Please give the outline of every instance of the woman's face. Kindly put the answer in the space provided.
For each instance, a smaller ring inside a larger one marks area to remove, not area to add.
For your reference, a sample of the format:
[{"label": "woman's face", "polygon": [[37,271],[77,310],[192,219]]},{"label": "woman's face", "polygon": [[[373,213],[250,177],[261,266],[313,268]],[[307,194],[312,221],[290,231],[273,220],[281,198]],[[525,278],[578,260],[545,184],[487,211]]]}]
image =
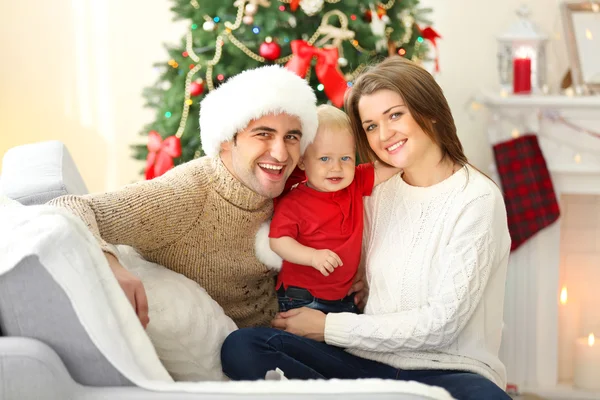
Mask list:
[{"label": "woman's face", "polygon": [[408,169],[430,157],[440,149],[421,128],[411,115],[401,96],[397,93],[390,90],[381,90],[369,95],[364,95],[360,98],[358,106],[361,122],[371,148],[382,161],[397,168]]}]

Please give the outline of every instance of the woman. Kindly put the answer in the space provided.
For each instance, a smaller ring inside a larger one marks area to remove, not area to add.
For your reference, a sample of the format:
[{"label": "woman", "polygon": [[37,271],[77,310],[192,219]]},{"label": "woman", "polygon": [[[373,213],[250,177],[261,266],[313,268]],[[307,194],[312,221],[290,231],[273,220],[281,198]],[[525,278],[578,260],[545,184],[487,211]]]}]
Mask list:
[{"label": "woman", "polygon": [[236,331],[227,338],[222,349],[223,370],[232,380],[261,379],[269,369],[281,368],[288,378],[304,379],[317,378],[384,378],[416,381],[445,388],[457,399],[510,399],[503,389],[506,383],[505,370],[498,357],[501,336],[505,278],[510,245],[504,202],[498,187],[488,178],[467,163],[447,101],[433,77],[413,62],[394,56],[366,71],[358,78],[346,99],[345,107],[351,118],[360,156],[363,161],[381,161],[404,171],[379,186],[365,202],[365,241],[366,279],[371,291],[363,314],[337,313],[327,315],[315,310],[303,308],[280,313],[272,323],[274,328],[253,328]]}]

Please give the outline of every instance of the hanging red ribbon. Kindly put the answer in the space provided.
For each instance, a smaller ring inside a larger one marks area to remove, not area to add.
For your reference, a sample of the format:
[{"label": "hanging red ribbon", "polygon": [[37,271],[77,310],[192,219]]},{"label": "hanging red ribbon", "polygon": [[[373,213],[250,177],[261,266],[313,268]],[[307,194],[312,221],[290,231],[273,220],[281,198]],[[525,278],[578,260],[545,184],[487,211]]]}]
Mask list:
[{"label": "hanging red ribbon", "polygon": [[428,40],[433,44],[435,51],[436,54],[435,59],[435,72],[439,72],[440,68],[439,67],[439,54],[436,39],[441,38],[441,35],[436,31],[433,28],[429,27],[422,29],[419,27],[417,28],[421,31],[421,35],[424,39]]},{"label": "hanging red ribbon", "polygon": [[161,136],[155,131],[150,131],[148,135],[148,142],[147,146],[149,151],[146,162],[146,167],[145,176],[147,180],[160,176],[169,170],[174,167],[173,159],[182,155],[180,139],[175,136],[170,136],[163,141]]},{"label": "hanging red ribbon", "polygon": [[317,62],[315,68],[315,72],[318,80],[323,84],[325,93],[327,96],[336,107],[340,107],[343,105],[344,95],[348,87],[345,79],[338,67],[338,52],[337,48],[316,48],[302,40],[295,40],[291,42],[291,47],[293,55],[292,59],[285,65],[285,68],[294,72],[301,77],[304,78],[310,67],[311,61],[313,57],[317,57]]}]

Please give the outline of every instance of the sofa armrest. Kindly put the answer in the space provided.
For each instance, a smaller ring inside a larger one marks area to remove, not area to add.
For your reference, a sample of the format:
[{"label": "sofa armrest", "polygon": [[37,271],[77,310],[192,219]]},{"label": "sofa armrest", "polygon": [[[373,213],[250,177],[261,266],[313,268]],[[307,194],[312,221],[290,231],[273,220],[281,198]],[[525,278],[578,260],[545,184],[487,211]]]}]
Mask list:
[{"label": "sofa armrest", "polygon": [[[3,335],[10,337],[28,337],[44,343],[51,347],[60,357],[62,368],[66,368],[71,378],[80,384],[92,386],[122,386],[133,385],[122,374],[113,367],[92,341],[80,321],[65,291],[61,288],[44,267],[37,256],[31,255],[24,258],[12,269],[0,275],[0,325]],[[65,243],[56,243],[58,248],[69,249]],[[66,263],[63,268],[71,268]],[[0,340],[5,340],[4,336]]]},{"label": "sofa armrest", "polygon": [[73,398],[73,393],[77,390],[77,386],[68,373],[59,357],[49,346],[35,339],[16,337],[0,337],[0,388],[0,398],[13,399],[66,399]]},{"label": "sofa armrest", "polygon": [[10,149],[4,155],[2,166],[2,178],[0,182],[0,193],[25,205],[43,204],[58,196],[69,194],[75,194],[80,195],[88,192],[85,184],[74,162],[65,145],[58,141],[47,141],[18,146]]}]

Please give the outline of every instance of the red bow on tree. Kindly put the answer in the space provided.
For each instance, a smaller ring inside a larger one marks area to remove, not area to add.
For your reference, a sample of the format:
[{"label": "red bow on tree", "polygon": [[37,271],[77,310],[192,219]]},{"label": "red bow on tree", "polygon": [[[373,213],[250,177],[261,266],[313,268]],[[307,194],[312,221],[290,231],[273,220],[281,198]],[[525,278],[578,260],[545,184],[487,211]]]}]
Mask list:
[{"label": "red bow on tree", "polygon": [[180,139],[175,136],[170,136],[163,141],[160,135],[155,131],[150,131],[148,135],[148,142],[147,146],[149,151],[146,162],[146,167],[145,176],[147,180],[160,176],[169,170],[174,167],[173,159],[182,155]]},{"label": "red bow on tree", "polygon": [[417,28],[421,31],[421,36],[425,39],[429,40],[433,45],[435,49],[436,56],[435,57],[435,68],[436,72],[439,72],[439,57],[436,39],[441,38],[441,35],[436,31],[433,28],[429,27],[422,29],[419,27]]},{"label": "red bow on tree", "polygon": [[290,8],[292,11],[296,11],[298,7],[301,0],[291,0],[290,4]]},{"label": "red bow on tree", "polygon": [[325,93],[327,96],[336,107],[340,107],[343,105],[344,95],[348,87],[345,79],[338,67],[338,52],[337,48],[316,48],[309,44],[303,40],[295,40],[291,42],[291,47],[293,55],[292,59],[286,64],[285,68],[294,72],[301,77],[304,78],[310,66],[313,57],[317,57],[317,62],[315,68],[316,75],[319,81],[323,84]]}]

